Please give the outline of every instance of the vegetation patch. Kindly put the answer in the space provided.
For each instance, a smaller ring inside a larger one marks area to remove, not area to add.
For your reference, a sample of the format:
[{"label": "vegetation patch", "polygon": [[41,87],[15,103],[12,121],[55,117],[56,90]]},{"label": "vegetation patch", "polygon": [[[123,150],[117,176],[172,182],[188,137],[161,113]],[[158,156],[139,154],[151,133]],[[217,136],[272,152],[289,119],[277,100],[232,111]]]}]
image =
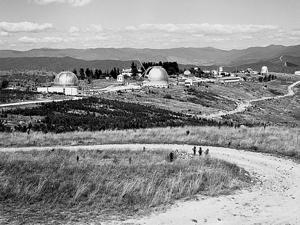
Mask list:
[{"label": "vegetation patch", "polygon": [[250,178],[247,172],[235,165],[208,157],[187,159],[177,159],[171,163],[166,160],[168,151],[155,150],[151,151],[118,151],[114,150],[108,151],[95,150],[91,151],[79,151],[75,152],[59,150],[52,151],[39,151],[8,153],[0,153],[0,206],[0,212],[6,223],[15,223],[30,224],[35,223],[48,224],[62,222],[89,222],[102,220],[113,215],[123,218],[127,216],[148,212],[151,208],[171,204],[174,200],[193,196],[197,194],[213,195],[226,194],[249,184]]},{"label": "vegetation patch", "polygon": [[[29,130],[48,132],[54,132],[59,133],[73,131],[88,131],[120,129],[133,129],[153,127],[161,127],[172,126],[170,127],[189,125],[229,125],[233,126],[232,122],[225,121],[221,123],[213,120],[203,119],[151,106],[147,106],[138,104],[99,98],[92,97],[84,99],[69,101],[47,103],[37,107],[31,108],[21,108],[10,110],[3,112],[7,118],[11,115],[18,115],[23,120],[22,124],[15,127],[17,131],[25,132]],[[9,131],[5,126],[4,122],[0,122],[0,131]],[[39,120],[41,116],[43,119]]]}]

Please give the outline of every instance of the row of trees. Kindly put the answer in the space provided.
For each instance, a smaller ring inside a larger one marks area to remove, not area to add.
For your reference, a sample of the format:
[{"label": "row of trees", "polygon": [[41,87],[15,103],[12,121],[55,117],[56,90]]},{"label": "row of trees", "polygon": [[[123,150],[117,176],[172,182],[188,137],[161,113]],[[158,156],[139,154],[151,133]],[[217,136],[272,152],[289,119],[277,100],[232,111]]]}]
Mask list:
[{"label": "row of trees", "polygon": [[120,69],[114,67],[113,69],[109,71],[110,70],[103,71],[100,69],[93,69],[95,70],[88,68],[80,68],[78,72],[76,69],[72,69],[74,70],[72,72],[78,76],[78,79],[82,80],[86,79],[90,80],[95,79],[103,79],[107,76],[110,76],[116,79],[118,74],[120,74]]},{"label": "row of trees", "polygon": [[[73,69],[73,73],[77,75],[80,80],[89,79],[87,80],[98,79],[102,79],[108,76],[112,77],[112,78],[116,79],[118,74],[120,74],[121,70],[122,69],[114,67],[113,69],[103,71],[100,69],[80,68],[77,72],[77,69]],[[139,71],[138,66],[135,62],[132,62],[130,68],[131,68],[132,78],[136,78],[139,72],[144,73],[147,68],[154,66],[162,66],[168,73],[169,74],[175,74],[179,73],[179,68],[177,62],[157,62],[159,63],[151,62],[146,62],[142,63],[141,71]]]},{"label": "row of trees", "polygon": [[278,78],[274,75],[266,75],[263,77],[261,76],[258,78],[259,82],[267,82]]}]

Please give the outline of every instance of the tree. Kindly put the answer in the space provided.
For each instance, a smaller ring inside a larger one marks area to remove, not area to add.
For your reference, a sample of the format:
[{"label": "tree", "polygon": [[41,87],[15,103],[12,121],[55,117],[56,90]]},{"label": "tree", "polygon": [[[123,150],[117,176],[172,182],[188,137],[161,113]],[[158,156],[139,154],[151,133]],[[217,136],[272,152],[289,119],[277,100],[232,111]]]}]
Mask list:
[{"label": "tree", "polygon": [[76,75],[77,75],[77,70],[75,69],[74,68],[72,72]]},{"label": "tree", "polygon": [[84,80],[85,78],[85,73],[83,68],[80,68],[79,73],[80,74],[79,79]]},{"label": "tree", "polygon": [[1,89],[7,88],[9,83],[9,81],[5,80],[3,80],[1,84]]},{"label": "tree", "polygon": [[136,78],[137,74],[138,74],[138,70],[137,67],[134,62],[132,62],[131,67],[132,77],[135,78]]}]

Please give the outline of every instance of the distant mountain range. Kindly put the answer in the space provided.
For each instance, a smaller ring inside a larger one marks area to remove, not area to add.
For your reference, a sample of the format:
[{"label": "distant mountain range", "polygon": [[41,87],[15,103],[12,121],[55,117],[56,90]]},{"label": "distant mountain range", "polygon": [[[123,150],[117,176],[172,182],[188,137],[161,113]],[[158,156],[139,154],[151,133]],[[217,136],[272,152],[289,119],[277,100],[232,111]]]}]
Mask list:
[{"label": "distant mountain range", "polygon": [[[27,51],[0,50],[0,70],[17,69],[47,69],[55,71],[59,71],[63,69],[68,69],[82,67],[99,68],[108,69],[115,67],[124,68],[130,66],[132,60],[151,61],[155,62],[162,61],[176,61],[180,64],[185,65],[193,65],[211,67],[224,66],[230,68],[244,68],[248,66],[255,69],[259,69],[263,65],[269,66],[271,70],[278,71],[282,70],[284,62],[287,62],[287,70],[293,71],[300,69],[300,45],[293,46],[271,45],[266,47],[253,47],[241,50],[222,50],[210,47],[204,48],[183,48],[161,49],[144,49],[122,48],[107,48],[85,49],[35,49]],[[278,59],[282,56],[283,62]]]}]

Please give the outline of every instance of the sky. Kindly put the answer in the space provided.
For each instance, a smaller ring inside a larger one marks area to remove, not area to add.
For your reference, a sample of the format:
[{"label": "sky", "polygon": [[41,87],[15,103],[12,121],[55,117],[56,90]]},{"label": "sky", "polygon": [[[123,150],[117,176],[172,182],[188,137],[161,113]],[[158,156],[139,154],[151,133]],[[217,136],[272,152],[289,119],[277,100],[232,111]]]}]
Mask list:
[{"label": "sky", "polygon": [[300,44],[300,0],[170,0],[0,0],[0,49],[26,50],[36,48],[96,48],[100,47],[111,48],[129,47],[134,48],[159,48],[194,47],[213,47],[223,49],[241,49],[256,46],[265,46],[273,44],[288,45],[295,45]]}]

